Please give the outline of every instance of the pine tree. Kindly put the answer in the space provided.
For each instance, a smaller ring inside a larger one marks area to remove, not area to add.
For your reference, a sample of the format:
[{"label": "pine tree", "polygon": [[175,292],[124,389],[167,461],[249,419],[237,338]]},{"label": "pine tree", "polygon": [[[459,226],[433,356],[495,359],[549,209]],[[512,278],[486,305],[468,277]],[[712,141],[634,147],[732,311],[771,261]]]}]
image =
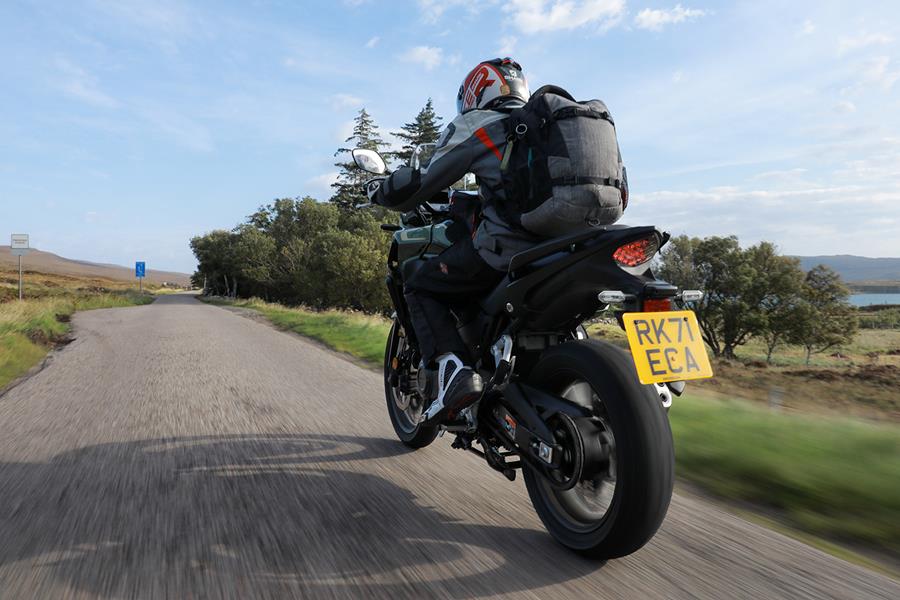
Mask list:
[{"label": "pine tree", "polygon": [[392,134],[405,142],[400,151],[390,153],[404,164],[408,163],[414,148],[418,145],[437,142],[440,134],[440,122],[442,118],[436,115],[431,97],[426,104],[418,113],[413,122],[403,125],[400,132],[392,132]]},{"label": "pine tree", "polygon": [[362,148],[376,151],[383,154],[387,146],[381,138],[378,127],[369,113],[363,108],[354,120],[355,124],[352,135],[345,140],[347,147],[339,148],[335,153],[335,157],[341,156],[347,160],[335,163],[340,170],[337,183],[331,184],[335,191],[330,200],[343,209],[351,209],[357,205],[368,201],[362,190],[362,186],[372,175],[358,168],[353,161],[350,155],[351,150],[355,148]]}]

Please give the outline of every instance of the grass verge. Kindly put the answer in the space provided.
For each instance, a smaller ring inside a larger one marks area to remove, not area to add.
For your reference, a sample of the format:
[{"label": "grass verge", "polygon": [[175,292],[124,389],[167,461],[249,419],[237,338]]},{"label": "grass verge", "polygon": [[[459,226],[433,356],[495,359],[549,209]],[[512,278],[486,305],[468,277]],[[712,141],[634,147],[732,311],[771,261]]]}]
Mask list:
[{"label": "grass verge", "polygon": [[[670,414],[676,446],[677,473],[682,477],[720,498],[754,506],[764,515],[800,532],[871,549],[892,561],[900,558],[900,437],[897,425],[771,411],[749,401],[724,399],[708,394],[678,398]],[[253,300],[231,302],[213,299],[209,302],[255,309],[273,322],[276,326],[315,338],[330,347],[361,359],[375,367],[380,367],[389,323],[384,319],[362,314],[337,311],[316,312]]]},{"label": "grass verge", "polygon": [[250,308],[264,315],[279,328],[295,332],[319,341],[332,349],[352,355],[376,367],[380,367],[383,361],[385,341],[391,324],[384,318],[355,312],[332,310],[318,312],[300,308],[291,308],[257,299],[231,301],[222,299],[210,298],[205,301],[215,304]]},{"label": "grass verge", "polygon": [[900,429],[895,425],[774,412],[745,401],[686,396],[676,400],[670,415],[676,446],[676,458],[679,475],[720,497],[749,503],[760,507],[797,530],[829,539],[872,548],[894,559],[900,559],[900,446]]},{"label": "grass verge", "polygon": [[0,391],[12,381],[25,373],[42,359],[53,345],[63,340],[70,330],[69,320],[72,314],[79,310],[128,306],[150,303],[154,297],[130,292],[119,293],[81,294],[65,296],[60,295],[21,301],[14,300],[0,304]]}]

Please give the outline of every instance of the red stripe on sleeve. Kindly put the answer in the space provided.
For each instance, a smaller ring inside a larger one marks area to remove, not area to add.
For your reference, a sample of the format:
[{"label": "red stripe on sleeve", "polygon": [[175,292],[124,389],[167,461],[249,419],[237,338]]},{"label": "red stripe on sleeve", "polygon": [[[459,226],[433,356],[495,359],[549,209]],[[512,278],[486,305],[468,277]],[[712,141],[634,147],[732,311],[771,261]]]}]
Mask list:
[{"label": "red stripe on sleeve", "polygon": [[494,153],[498,160],[502,160],[502,155],[498,148],[492,141],[486,132],[484,128],[479,128],[474,132],[476,136],[486,147]]}]

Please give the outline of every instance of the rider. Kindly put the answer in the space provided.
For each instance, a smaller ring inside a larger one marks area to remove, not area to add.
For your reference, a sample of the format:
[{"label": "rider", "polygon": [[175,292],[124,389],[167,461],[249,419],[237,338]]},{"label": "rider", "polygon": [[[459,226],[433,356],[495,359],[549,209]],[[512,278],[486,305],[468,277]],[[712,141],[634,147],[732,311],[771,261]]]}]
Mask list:
[{"label": "rider", "polygon": [[482,295],[496,286],[505,273],[513,255],[535,244],[539,238],[507,223],[500,216],[496,205],[504,200],[500,166],[507,143],[504,122],[509,110],[523,106],[531,95],[520,65],[508,57],[481,62],[467,75],[459,89],[457,101],[458,116],[443,130],[431,161],[419,169],[402,167],[393,172],[378,188],[369,192],[372,202],[396,211],[408,211],[433,197],[470,172],[475,175],[482,204],[482,221],[472,237],[464,236],[436,257],[430,259],[406,282],[405,295],[424,364],[429,368],[437,369],[438,395],[423,416],[425,422],[438,422],[476,401],[483,389],[482,377],[473,369],[474,360],[457,331],[449,304]]}]

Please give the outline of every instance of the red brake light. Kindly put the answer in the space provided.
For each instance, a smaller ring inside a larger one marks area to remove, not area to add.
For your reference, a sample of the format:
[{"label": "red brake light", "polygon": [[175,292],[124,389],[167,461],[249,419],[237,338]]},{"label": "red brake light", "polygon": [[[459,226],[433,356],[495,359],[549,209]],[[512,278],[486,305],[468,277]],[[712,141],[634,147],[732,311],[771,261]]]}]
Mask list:
[{"label": "red brake light", "polygon": [[613,254],[613,258],[620,267],[637,267],[650,261],[659,249],[659,242],[657,236],[654,235],[649,237],[630,242],[619,247]]},{"label": "red brake light", "polygon": [[643,312],[663,312],[671,310],[671,300],[667,297],[662,299],[645,299],[643,303]]}]

